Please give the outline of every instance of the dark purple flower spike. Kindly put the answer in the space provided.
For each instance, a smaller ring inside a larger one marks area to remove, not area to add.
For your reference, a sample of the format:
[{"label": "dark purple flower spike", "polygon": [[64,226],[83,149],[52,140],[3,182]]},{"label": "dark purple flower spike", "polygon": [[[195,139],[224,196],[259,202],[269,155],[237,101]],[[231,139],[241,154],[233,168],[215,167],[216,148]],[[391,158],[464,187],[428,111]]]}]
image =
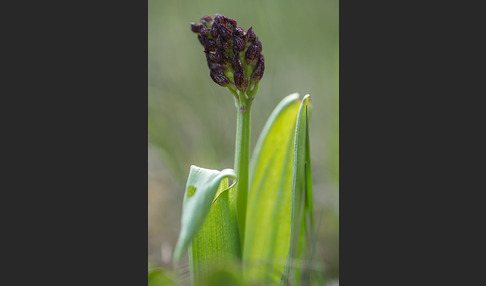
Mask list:
[{"label": "dark purple flower spike", "polygon": [[226,87],[236,95],[236,90],[243,94],[246,93],[249,98],[253,97],[264,72],[264,58],[261,53],[262,49],[262,44],[251,27],[246,31],[237,25],[235,20],[216,13],[214,19],[209,16],[205,16],[200,19],[201,24],[191,23],[191,31],[198,34],[199,41],[204,48],[208,65],[210,69],[210,76],[214,82],[221,86]]}]

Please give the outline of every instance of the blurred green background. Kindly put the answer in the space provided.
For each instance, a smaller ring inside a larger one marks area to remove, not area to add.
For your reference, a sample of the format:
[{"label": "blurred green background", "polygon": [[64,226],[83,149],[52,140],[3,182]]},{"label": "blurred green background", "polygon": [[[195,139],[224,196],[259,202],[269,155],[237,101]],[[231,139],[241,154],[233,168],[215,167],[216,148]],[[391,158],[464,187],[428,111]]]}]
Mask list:
[{"label": "blurred green background", "polygon": [[324,264],[322,268],[326,280],[336,283],[339,273],[339,163],[338,80],[339,0],[308,0],[216,1],[148,0],[148,7],[148,233],[148,263],[186,277],[187,269],[172,269],[171,256],[179,231],[185,181],[191,164],[213,169],[233,168],[234,144],[236,128],[236,111],[231,93],[211,81],[204,53],[196,35],[190,31],[190,22],[198,22],[202,16],[218,13],[234,19],[246,31],[251,25],[262,43],[266,67],[257,96],[252,107],[252,119],[251,140],[253,147],[269,115],[281,99],[290,93],[310,94],[313,109],[310,127],[311,149],[316,222],[321,216],[317,244],[318,254]]}]

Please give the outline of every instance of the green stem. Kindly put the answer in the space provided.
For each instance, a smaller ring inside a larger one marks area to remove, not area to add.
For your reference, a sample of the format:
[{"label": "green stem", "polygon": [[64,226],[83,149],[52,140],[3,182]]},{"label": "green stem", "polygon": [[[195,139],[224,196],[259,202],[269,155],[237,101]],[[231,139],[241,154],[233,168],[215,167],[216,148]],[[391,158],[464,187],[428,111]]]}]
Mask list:
[{"label": "green stem", "polygon": [[240,93],[240,100],[238,106],[236,139],[235,148],[235,164],[234,168],[238,179],[236,187],[236,208],[238,224],[240,235],[241,247],[243,252],[244,240],[247,202],[248,192],[250,145],[250,119],[251,103],[244,99],[245,95],[244,93]]}]

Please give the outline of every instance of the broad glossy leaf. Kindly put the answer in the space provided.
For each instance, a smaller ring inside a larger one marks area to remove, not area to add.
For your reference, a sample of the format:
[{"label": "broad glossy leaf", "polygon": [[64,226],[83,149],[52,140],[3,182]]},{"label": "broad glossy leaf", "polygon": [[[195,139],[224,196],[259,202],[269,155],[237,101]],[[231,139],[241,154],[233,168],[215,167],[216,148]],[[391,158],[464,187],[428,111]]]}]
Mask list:
[{"label": "broad glossy leaf", "polygon": [[[302,212],[306,205],[304,190],[302,186],[306,185],[305,153],[306,149],[306,121],[306,111],[309,104],[309,95],[301,102],[298,98],[298,94],[292,94],[283,99],[273,112],[265,126],[255,148],[250,167],[250,188],[246,221],[245,238],[245,243],[243,251],[245,277],[250,280],[266,284],[279,284],[283,274],[290,266],[287,262],[293,256],[294,242],[306,238],[298,239],[299,232],[303,218]],[[307,247],[303,243],[300,248]],[[307,203],[312,204],[311,198]],[[308,172],[310,176],[310,164]],[[292,238],[297,235],[296,239]]]},{"label": "broad glossy leaf", "polygon": [[[206,218],[210,212],[211,208],[219,188],[222,192],[219,192],[220,198],[223,194],[220,187],[222,180],[229,178],[236,179],[236,175],[234,171],[230,169],[226,169],[221,171],[201,168],[196,166],[191,166],[186,186],[186,190],[183,202],[183,209],[181,223],[181,229],[174,253],[174,262],[176,263],[188,247],[190,243],[198,233],[205,222]],[[225,180],[226,185],[227,187],[227,180]]]}]

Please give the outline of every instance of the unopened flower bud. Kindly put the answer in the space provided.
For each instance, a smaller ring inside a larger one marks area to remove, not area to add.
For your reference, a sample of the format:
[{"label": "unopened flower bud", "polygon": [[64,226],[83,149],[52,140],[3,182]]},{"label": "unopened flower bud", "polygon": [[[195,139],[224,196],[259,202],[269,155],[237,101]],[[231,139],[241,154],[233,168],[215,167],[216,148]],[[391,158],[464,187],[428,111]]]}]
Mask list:
[{"label": "unopened flower bud", "polygon": [[221,65],[225,65],[227,61],[227,56],[223,54],[225,53],[217,52],[220,51],[218,48],[216,52],[204,52],[206,53],[206,57],[208,64],[211,63],[216,63]]},{"label": "unopened flower bud", "polygon": [[238,69],[234,74],[234,76],[235,84],[238,90],[243,91],[248,87],[248,81],[244,75],[244,73],[242,69]]},{"label": "unopened flower bud", "polygon": [[261,54],[262,49],[262,45],[260,39],[259,41],[258,37],[256,37],[254,44],[257,46]]},{"label": "unopened flower bud", "polygon": [[209,35],[209,29],[206,27],[202,25],[200,27],[200,34],[204,36],[204,37],[208,37]]},{"label": "unopened flower bud", "polygon": [[219,70],[224,71],[225,67],[222,65],[218,63],[208,62],[208,66],[210,69],[211,70]]},{"label": "unopened flower bud", "polygon": [[201,45],[203,45],[204,48],[205,45],[205,39],[206,41],[205,37],[204,37],[200,35],[197,36],[197,37]]},{"label": "unopened flower bud", "polygon": [[245,55],[245,57],[247,64],[249,64],[255,67],[258,62],[261,49],[257,43],[255,42],[249,46]]},{"label": "unopened flower bud", "polygon": [[225,40],[228,41],[232,38],[232,31],[225,26],[223,25],[219,25],[218,28],[219,34],[222,35]]},{"label": "unopened flower bud", "polygon": [[203,17],[200,20],[201,23],[207,27],[210,27],[212,24],[213,20],[211,16],[207,15]]},{"label": "unopened flower bud", "polygon": [[224,51],[218,48],[216,48],[216,53],[219,59],[219,62],[224,65],[225,64],[230,61],[230,59],[224,52]]},{"label": "unopened flower bud", "polygon": [[230,80],[224,74],[222,70],[216,69],[211,69],[210,72],[210,76],[214,82],[223,87],[226,87],[230,82]]},{"label": "unopened flower bud", "polygon": [[213,40],[211,40],[201,35],[198,35],[198,38],[200,42],[203,46],[206,52],[207,51],[215,51],[216,47],[216,42]]},{"label": "unopened flower bud", "polygon": [[229,18],[226,18],[226,25],[230,30],[234,30],[237,26],[237,22],[233,19]]},{"label": "unopened flower bud", "polygon": [[242,70],[243,70],[243,66],[239,58],[239,54],[238,53],[234,53],[231,64],[233,69],[234,70],[236,71],[241,69]]},{"label": "unopened flower bud", "polygon": [[226,23],[226,17],[222,15],[218,14],[216,14],[214,20],[214,22],[220,24],[225,25]]},{"label": "unopened flower bud", "polygon": [[236,35],[233,35],[233,49],[235,53],[238,53],[244,51],[245,47],[245,43],[243,39],[242,39]]},{"label": "unopened flower bud", "polygon": [[219,59],[216,53],[215,52],[211,52],[205,51],[206,57],[207,62],[210,63],[218,63],[218,59]]},{"label": "unopened flower bud", "polygon": [[265,68],[263,55],[260,54],[260,58],[258,64],[256,68],[253,72],[251,76],[251,78],[252,82],[256,82],[260,81],[263,75]]},{"label": "unopened flower bud", "polygon": [[236,27],[233,31],[233,36],[235,35],[242,39],[244,38],[245,34],[244,30],[240,27]]},{"label": "unopened flower bud", "polygon": [[256,36],[252,28],[253,27],[250,27],[247,32],[245,36],[245,42],[247,43],[247,47],[248,46],[255,42],[256,38]]},{"label": "unopened flower bud", "polygon": [[224,40],[222,35],[220,34],[217,39],[216,42],[217,47],[222,50],[224,51],[228,51],[231,50],[231,47],[229,43]]},{"label": "unopened flower bud", "polygon": [[210,32],[212,37],[215,39],[218,37],[218,25],[220,24],[214,23],[211,28]]},{"label": "unopened flower bud", "polygon": [[208,52],[217,50],[216,49],[216,42],[205,37],[201,35],[199,35],[196,37],[200,40],[199,41],[204,48],[204,50]]},{"label": "unopened flower bud", "polygon": [[200,33],[200,30],[202,26],[201,24],[197,24],[193,22],[192,24],[191,22],[191,31],[195,33]]}]

